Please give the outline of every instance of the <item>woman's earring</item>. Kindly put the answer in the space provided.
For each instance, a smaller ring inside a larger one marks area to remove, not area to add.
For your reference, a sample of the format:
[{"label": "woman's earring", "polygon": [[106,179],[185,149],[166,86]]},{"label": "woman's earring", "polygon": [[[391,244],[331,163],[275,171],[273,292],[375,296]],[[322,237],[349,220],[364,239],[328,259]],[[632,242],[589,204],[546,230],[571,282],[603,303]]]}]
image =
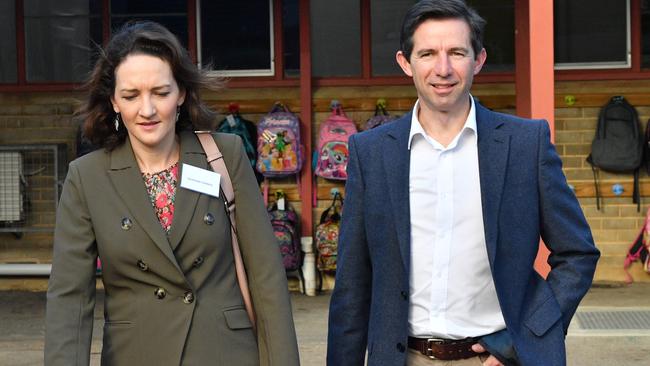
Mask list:
[{"label": "woman's earring", "polygon": [[176,114],[175,118],[175,122],[178,122],[180,114],[180,105],[179,107],[178,105]]},{"label": "woman's earring", "polygon": [[114,119],[114,123],[115,131],[119,131],[119,126],[120,114],[118,113],[116,113],[116,115]]}]

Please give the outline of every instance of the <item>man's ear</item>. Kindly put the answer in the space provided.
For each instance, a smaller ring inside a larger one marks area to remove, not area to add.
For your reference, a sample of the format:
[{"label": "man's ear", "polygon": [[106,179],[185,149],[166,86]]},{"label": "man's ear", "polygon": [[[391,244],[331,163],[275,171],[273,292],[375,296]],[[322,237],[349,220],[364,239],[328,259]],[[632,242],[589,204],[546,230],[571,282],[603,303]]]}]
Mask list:
[{"label": "man's ear", "polygon": [[487,57],[487,53],[484,47],[479,53],[476,58],[475,61],[474,71],[474,75],[478,74],[482,68],[482,67],[485,63]]},{"label": "man's ear", "polygon": [[403,71],[407,76],[412,77],[413,75],[410,63],[405,54],[401,50],[396,53],[396,60],[399,65]]}]

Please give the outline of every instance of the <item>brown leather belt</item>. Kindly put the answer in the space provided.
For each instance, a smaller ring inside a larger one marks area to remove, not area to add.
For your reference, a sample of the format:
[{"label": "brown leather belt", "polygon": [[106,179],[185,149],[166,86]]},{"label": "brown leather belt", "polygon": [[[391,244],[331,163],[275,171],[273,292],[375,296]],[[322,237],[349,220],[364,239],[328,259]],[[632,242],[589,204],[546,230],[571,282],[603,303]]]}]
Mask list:
[{"label": "brown leather belt", "polygon": [[447,360],[457,360],[475,357],[480,355],[471,349],[471,346],[477,343],[478,338],[467,338],[459,340],[453,340],[434,338],[420,338],[408,337],[408,347],[415,350],[432,359]]}]

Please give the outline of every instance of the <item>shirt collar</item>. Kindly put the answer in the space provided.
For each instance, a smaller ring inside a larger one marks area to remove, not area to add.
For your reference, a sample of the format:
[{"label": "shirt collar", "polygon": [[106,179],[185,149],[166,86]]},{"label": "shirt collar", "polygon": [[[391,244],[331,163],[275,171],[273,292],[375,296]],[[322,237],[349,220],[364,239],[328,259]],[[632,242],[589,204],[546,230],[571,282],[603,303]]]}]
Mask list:
[{"label": "shirt collar", "polygon": [[[470,94],[470,110],[468,114],[467,118],[462,129],[449,146],[450,147],[455,146],[460,136],[466,130],[470,130],[476,134],[477,130],[476,111],[475,107],[475,103],[473,98]],[[419,100],[417,100],[413,108],[410,131],[409,135],[408,144],[408,149],[410,150],[414,136],[420,134],[425,138],[429,138],[423,128],[418,118]]]}]

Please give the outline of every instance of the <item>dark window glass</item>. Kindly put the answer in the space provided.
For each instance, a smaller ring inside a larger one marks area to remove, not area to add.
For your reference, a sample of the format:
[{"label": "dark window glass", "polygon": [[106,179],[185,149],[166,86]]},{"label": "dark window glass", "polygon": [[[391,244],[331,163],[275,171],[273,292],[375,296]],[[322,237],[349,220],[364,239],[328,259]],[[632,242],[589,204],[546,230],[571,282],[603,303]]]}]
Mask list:
[{"label": "dark window glass", "polygon": [[626,66],[628,62],[628,1],[594,0],[555,0],[554,5],[554,23],[555,39],[554,43],[555,63],[559,66],[565,66],[562,64],[590,64],[606,66]]},{"label": "dark window glass", "polygon": [[403,73],[396,61],[395,56],[400,47],[400,37],[401,27],[404,16],[407,11],[417,0],[371,0],[371,50],[372,74],[375,76],[402,75]]},{"label": "dark window glass", "polygon": [[487,22],[484,32],[483,41],[487,54],[486,64],[482,68],[482,73],[489,72],[493,72],[514,71],[515,57],[515,38],[514,40],[515,21],[514,0],[492,0],[488,1],[480,0],[471,0],[467,3],[474,8]]},{"label": "dark window glass", "polygon": [[15,9],[15,3],[13,0],[9,1],[0,1],[0,50],[2,50],[0,53],[0,83],[13,83],[17,82],[17,59],[16,36]]},{"label": "dark window glass", "polygon": [[[408,8],[416,2],[416,0],[371,0],[371,18],[372,26],[371,30],[372,46],[372,72],[374,76],[403,75],[395,60],[395,54],[399,47],[399,40],[403,18]],[[489,2],[477,0],[471,0],[467,2],[487,21],[483,39],[488,56],[482,72],[509,71],[514,70],[515,53],[514,48],[514,0],[493,0]]]},{"label": "dark window glass", "polygon": [[155,3],[147,0],[111,0],[110,4],[111,20],[111,29],[114,31],[118,29],[126,22],[144,20],[154,21],[164,26],[177,36],[184,47],[188,48],[188,37],[187,2],[175,0],[157,0]]},{"label": "dark window glass", "polygon": [[28,82],[81,82],[86,76],[90,69],[96,44],[101,44],[101,38],[96,38],[101,32],[101,14],[96,10],[101,8],[98,4],[102,0],[60,0],[56,1],[42,0],[24,0],[26,76]]},{"label": "dark window glass", "polygon": [[[271,74],[272,64],[271,2],[267,0],[248,0],[244,1],[201,1],[200,9],[201,61],[204,65],[211,64],[213,69],[228,72],[235,72],[246,70],[257,70],[259,74]],[[251,71],[248,75],[257,74]]]},{"label": "dark window glass", "polygon": [[642,68],[650,68],[650,0],[642,0],[641,7],[641,28],[642,54]]},{"label": "dark window glass", "polygon": [[299,28],[299,9],[298,0],[282,0],[283,10],[283,16],[282,14],[283,24],[284,64],[284,73],[286,77],[297,77],[300,73],[300,51]]},{"label": "dark window glass", "polygon": [[361,76],[360,5],[358,0],[312,0],[310,4],[312,63],[312,72],[314,76],[322,77]]}]

